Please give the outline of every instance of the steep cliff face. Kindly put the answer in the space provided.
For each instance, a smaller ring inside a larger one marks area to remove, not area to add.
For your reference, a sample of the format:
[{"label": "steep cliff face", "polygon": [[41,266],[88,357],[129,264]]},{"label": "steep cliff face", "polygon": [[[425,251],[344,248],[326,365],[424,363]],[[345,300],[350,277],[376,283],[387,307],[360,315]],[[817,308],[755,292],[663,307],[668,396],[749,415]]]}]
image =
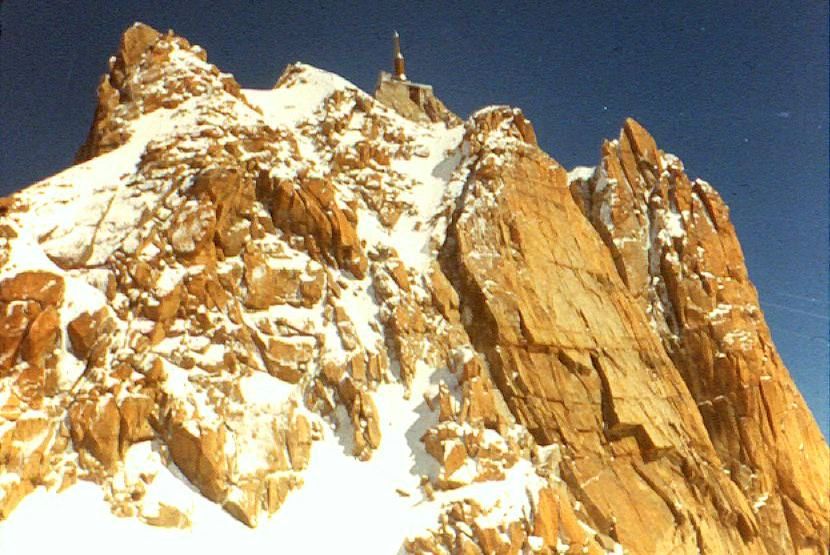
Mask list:
[{"label": "steep cliff face", "polygon": [[472,153],[468,176],[444,260],[461,293],[461,310],[475,346],[485,354],[496,382],[512,412],[541,445],[556,443],[563,447],[562,471],[565,482],[583,505],[592,525],[638,553],[693,552],[697,549],[716,552],[758,552],[757,530],[748,504],[719,469],[693,401],[639,307],[617,275],[607,250],[570,197],[565,170],[528,141],[521,114],[505,108],[475,114],[469,136]]},{"label": "steep cliff face", "polygon": [[828,489],[830,466],[827,445],[776,351],[758,303],[757,294],[747,275],[742,252],[723,200],[707,182],[687,178],[681,160],[658,149],[653,139],[635,120],[627,120],[618,140],[603,143],[601,164],[590,178],[573,181],[574,196],[612,253],[619,275],[642,306],[693,396],[718,454],[733,480],[754,505],[766,546],[775,553],[823,548],[828,542]]},{"label": "steep cliff face", "polygon": [[[130,529],[124,551],[142,553],[147,541],[195,549],[279,547],[289,552],[442,553],[790,553],[827,553],[827,447],[773,348],[724,206],[709,185],[688,181],[678,160],[663,153],[637,124],[628,121],[619,142],[605,144],[599,169],[569,183],[566,171],[537,147],[533,127],[516,108],[487,107],[463,123],[433,97],[430,102],[388,106],[335,75],[301,64],[290,65],[271,91],[244,90],[184,39],[138,24],[128,30],[99,89],[99,104],[78,165],[1,201],[0,227],[0,551],[14,552],[17,544],[45,550],[51,538],[94,554],[112,549],[110,542],[70,534],[32,535],[26,531],[58,500],[73,500],[54,525],[124,530],[81,494],[92,483],[113,514],[150,524]],[[160,527],[193,530],[161,535]]]}]

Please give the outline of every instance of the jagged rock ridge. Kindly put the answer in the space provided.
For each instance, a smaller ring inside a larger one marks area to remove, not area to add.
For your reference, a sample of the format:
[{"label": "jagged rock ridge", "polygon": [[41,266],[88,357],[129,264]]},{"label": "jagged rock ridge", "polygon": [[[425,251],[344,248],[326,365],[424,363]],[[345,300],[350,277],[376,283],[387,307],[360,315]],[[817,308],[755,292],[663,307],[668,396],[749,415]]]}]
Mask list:
[{"label": "jagged rock ridge", "polygon": [[[113,513],[160,527],[190,528],[203,542],[267,540],[287,550],[438,553],[630,552],[635,553],[826,553],[828,538],[828,448],[770,340],[726,207],[711,185],[687,178],[678,159],[661,151],[636,121],[628,120],[619,139],[604,143],[598,168],[571,174],[538,148],[531,123],[516,108],[488,107],[462,122],[433,96],[407,96],[405,83],[381,81],[375,99],[333,74],[297,63],[287,67],[272,91],[244,90],[185,39],[138,24],[127,30],[99,88],[99,105],[77,165],[2,201],[0,229],[0,519],[0,549],[26,522],[15,520],[38,485],[72,494],[84,484],[97,483]],[[224,528],[234,517],[257,531]],[[344,533],[314,534],[318,521]],[[224,520],[209,511],[213,502],[230,514]],[[135,537],[156,537],[146,526]]]}]

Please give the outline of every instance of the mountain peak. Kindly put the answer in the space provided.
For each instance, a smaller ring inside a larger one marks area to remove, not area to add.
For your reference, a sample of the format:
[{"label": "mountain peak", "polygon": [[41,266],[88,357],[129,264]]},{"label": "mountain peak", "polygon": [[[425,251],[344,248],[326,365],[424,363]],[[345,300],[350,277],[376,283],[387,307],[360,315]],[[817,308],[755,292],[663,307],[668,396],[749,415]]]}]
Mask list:
[{"label": "mountain peak", "polygon": [[238,84],[231,75],[222,73],[214,66],[208,63],[205,51],[170,31],[165,35],[142,23],[135,23],[122,34],[117,54],[110,59],[109,72],[102,77],[98,89],[98,102],[92,124],[86,140],[76,156],[76,161],[82,162],[114,149],[126,142],[130,135],[129,122],[144,114],[163,108],[172,108],[192,97],[211,94],[215,91],[223,91],[244,101]]},{"label": "mountain peak", "polygon": [[116,55],[116,64],[120,66],[120,73],[112,78],[117,81],[120,75],[122,81],[128,68],[138,63],[144,53],[163,36],[155,29],[141,22],[136,22],[122,34],[118,52]]},{"label": "mountain peak", "polygon": [[[617,140],[604,142],[596,169],[568,172],[539,148],[532,124],[517,107],[489,106],[462,122],[436,99],[430,87],[408,81],[405,72],[382,73],[374,98],[333,73],[298,63],[289,65],[271,90],[242,89],[185,39],[138,24],[127,30],[99,89],[99,105],[79,163],[0,202],[0,550],[43,551],[40,535],[28,532],[58,500],[69,506],[49,523],[67,527],[63,549],[109,554],[116,533],[126,549],[143,554],[148,541],[196,551],[281,549],[287,552],[434,553],[695,553],[777,554],[827,551],[829,450],[773,346],[725,204],[711,185],[688,178],[679,159],[661,150],[637,121],[626,120]],[[90,525],[113,534],[76,534]],[[114,515],[148,523],[125,527]]]}]

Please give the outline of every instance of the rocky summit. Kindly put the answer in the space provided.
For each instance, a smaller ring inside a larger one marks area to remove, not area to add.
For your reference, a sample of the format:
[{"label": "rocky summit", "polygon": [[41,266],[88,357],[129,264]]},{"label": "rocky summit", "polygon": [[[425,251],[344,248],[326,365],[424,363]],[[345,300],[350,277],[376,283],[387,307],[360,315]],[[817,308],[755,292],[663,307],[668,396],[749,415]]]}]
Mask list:
[{"label": "rocky summit", "polygon": [[680,159],[661,150],[642,125],[629,118],[617,138],[602,143],[597,167],[567,170],[538,147],[532,124],[518,108],[492,105],[460,120],[428,86],[407,81],[399,51],[394,74],[382,74],[373,96],[327,71],[298,63],[287,66],[272,90],[247,90],[207,61],[206,52],[181,37],[137,23],[126,31],[98,88],[98,108],[75,165],[0,202],[0,553],[41,553],[48,545],[83,553],[204,552],[514,554],[522,553],[741,554],[827,554],[830,541],[829,448],[775,349],[725,204],[711,184],[689,178]]}]

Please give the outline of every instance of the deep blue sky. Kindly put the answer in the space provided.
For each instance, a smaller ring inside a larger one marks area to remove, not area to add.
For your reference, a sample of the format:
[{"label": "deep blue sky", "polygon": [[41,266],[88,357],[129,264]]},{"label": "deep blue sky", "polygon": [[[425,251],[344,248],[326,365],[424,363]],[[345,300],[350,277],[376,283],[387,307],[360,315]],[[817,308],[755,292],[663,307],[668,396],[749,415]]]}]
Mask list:
[{"label": "deep blue sky", "polygon": [[662,148],[682,157],[690,174],[708,179],[727,200],[775,341],[803,393],[828,436],[828,66],[828,3],[824,1],[762,2],[554,2],[513,5],[506,2],[457,3],[293,2],[50,1],[6,0],[0,9],[0,195],[66,168],[84,138],[93,113],[95,88],[122,31],[137,19],[163,30],[170,28],[207,49],[211,61],[249,88],[271,88],[286,64],[298,60],[336,72],[368,91],[373,87],[379,69],[389,66],[391,30],[400,30],[410,78],[433,84],[446,105],[463,116],[487,104],[505,103],[521,107],[533,121],[542,147],[565,166],[596,164],[601,139],[616,136],[625,116],[633,116],[646,126]]}]

